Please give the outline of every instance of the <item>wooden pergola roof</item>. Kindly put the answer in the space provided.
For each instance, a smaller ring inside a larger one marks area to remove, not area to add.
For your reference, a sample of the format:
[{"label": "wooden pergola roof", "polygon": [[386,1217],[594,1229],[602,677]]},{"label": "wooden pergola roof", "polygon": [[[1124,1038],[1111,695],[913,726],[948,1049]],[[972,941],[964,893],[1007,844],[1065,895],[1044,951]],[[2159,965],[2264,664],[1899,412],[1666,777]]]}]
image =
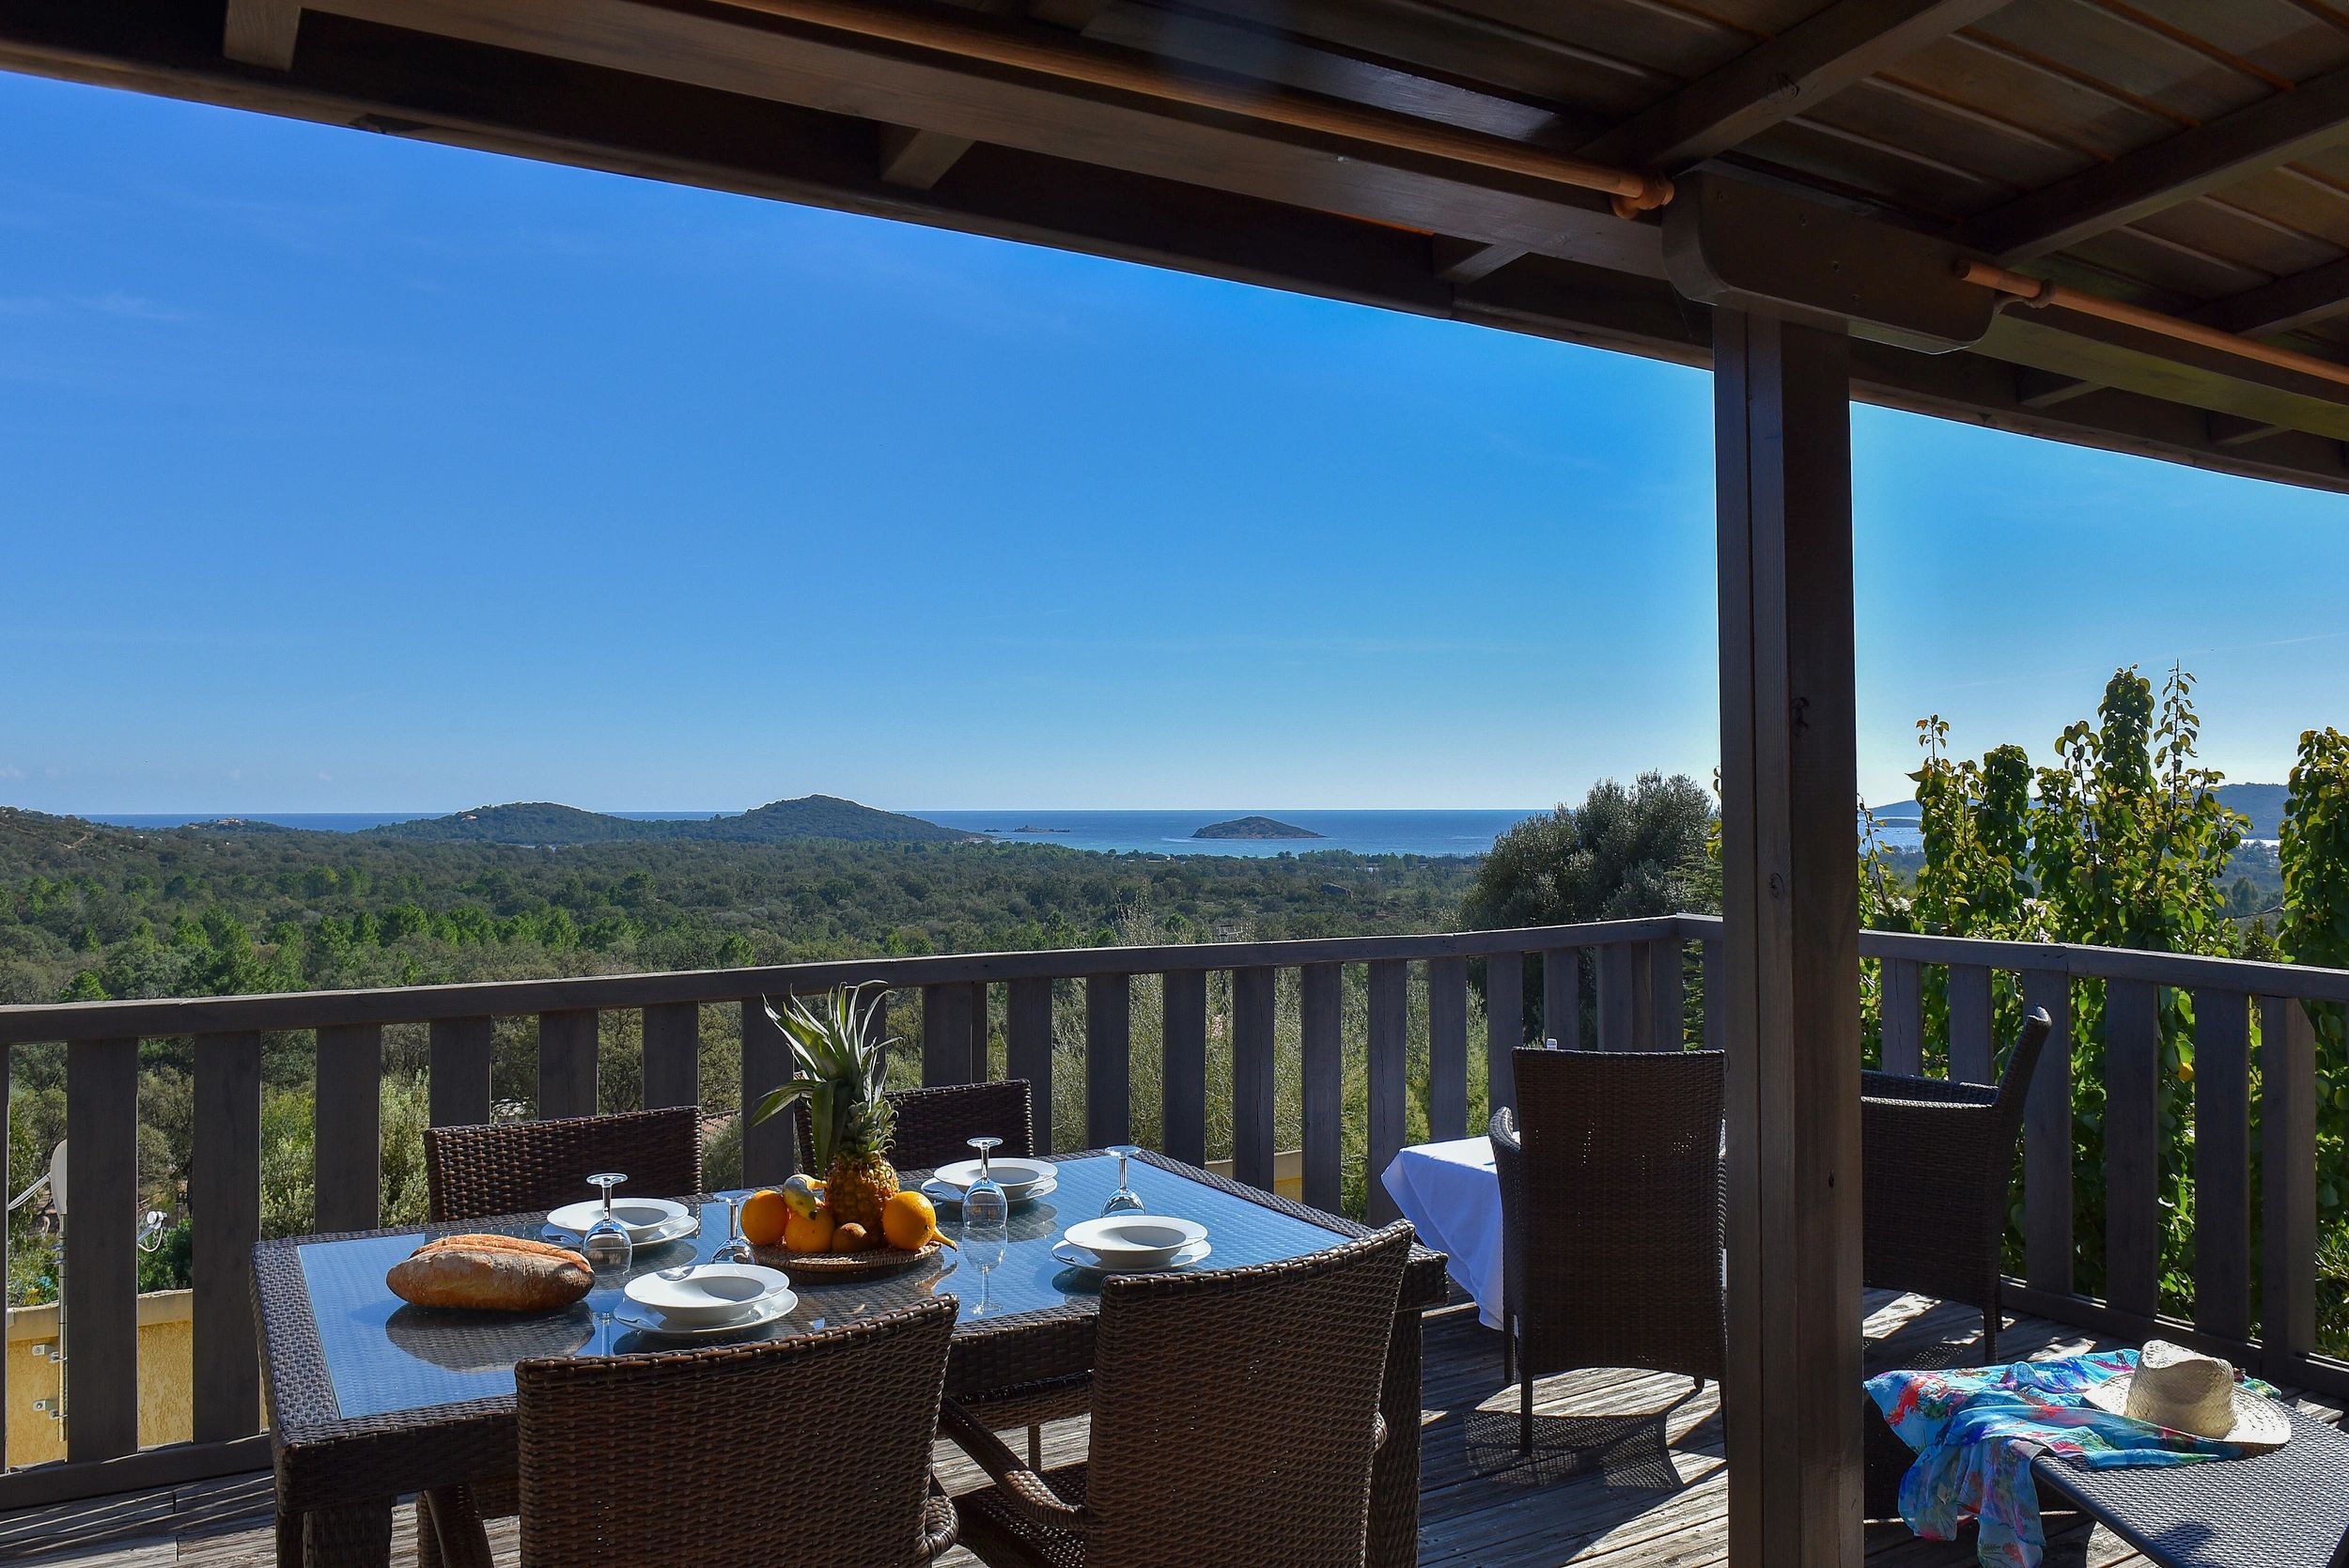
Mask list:
[{"label": "wooden pergola roof", "polygon": [[[1598,194],[1477,159],[1513,147],[1677,178],[1697,169],[1783,204],[1734,221],[1798,254],[1805,213],[1856,214],[1841,264],[1866,260],[1878,232],[1930,240],[2091,292],[2333,358],[2349,357],[2349,14],[2325,0],[0,0],[0,66],[1037,241],[1693,363],[1711,354],[1704,291],[1675,287],[1667,260],[1671,205],[1626,220]],[[1968,347],[1922,354],[1856,319],[1852,393],[1862,400],[2297,483],[2349,489],[2349,387],[2064,312],[2009,307]],[[1432,127],[1471,132],[1462,158],[1383,134]],[[920,43],[877,35],[872,19],[929,27]],[[1047,51],[1047,69],[1003,62],[1022,47]]]}]

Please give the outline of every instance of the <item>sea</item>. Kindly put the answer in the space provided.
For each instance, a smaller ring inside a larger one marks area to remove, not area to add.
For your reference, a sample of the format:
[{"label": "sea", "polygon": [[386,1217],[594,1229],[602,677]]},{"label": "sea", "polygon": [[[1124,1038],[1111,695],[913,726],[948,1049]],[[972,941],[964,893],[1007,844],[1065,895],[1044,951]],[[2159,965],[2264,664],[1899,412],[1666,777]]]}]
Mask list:
[{"label": "sea", "polygon": [[[1450,810],[1377,810],[1259,809],[1130,811],[1020,809],[990,810],[890,808],[997,842],[1051,845],[1097,852],[1260,857],[1338,849],[1364,855],[1480,856],[1509,828],[1547,808],[1498,808]],[[213,813],[177,814],[81,814],[95,821],[132,828],[165,829],[230,816],[314,831],[350,832],[441,814],[433,812],[319,813]],[[1197,839],[1191,835],[1203,826],[1254,814],[1321,834],[1319,838],[1265,840]],[[715,811],[634,811],[609,814],[639,820],[688,820],[725,815]],[[1880,821],[1883,837],[1895,849],[1916,846],[1914,821]]]}]

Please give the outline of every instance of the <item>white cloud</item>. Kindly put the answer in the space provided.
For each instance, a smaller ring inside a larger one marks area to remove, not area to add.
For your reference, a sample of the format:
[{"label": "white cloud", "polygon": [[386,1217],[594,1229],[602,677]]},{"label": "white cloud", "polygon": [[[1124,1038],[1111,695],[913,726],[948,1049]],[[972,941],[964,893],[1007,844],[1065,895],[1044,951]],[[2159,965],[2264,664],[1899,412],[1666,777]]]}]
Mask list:
[{"label": "white cloud", "polygon": [[10,780],[22,780],[27,777],[23,769],[13,765],[0,764],[0,779]]}]

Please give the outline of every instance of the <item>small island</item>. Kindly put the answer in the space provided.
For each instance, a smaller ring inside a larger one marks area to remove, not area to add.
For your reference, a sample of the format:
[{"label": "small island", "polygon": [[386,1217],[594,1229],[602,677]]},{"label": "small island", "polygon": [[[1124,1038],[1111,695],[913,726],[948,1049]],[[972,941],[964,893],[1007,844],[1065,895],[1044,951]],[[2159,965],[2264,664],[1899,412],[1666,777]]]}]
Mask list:
[{"label": "small island", "polygon": [[1261,815],[1251,815],[1203,827],[1190,835],[1195,839],[1237,839],[1258,840],[1280,839],[1316,839],[1325,836],[1314,831]]},{"label": "small island", "polygon": [[1009,831],[1016,834],[1070,834],[1074,830],[1064,827],[1022,825]]}]

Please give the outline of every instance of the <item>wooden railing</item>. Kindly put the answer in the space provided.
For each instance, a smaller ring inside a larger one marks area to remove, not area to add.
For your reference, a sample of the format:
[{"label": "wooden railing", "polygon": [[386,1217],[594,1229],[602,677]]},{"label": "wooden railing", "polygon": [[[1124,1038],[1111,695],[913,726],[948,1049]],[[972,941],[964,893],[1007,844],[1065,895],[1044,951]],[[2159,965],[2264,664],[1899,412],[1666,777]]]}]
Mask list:
[{"label": "wooden railing", "polygon": [[[265,1464],[248,1266],[258,1225],[262,1036],[290,1031],[316,1036],[316,1223],[324,1230],[378,1223],[381,1081],[387,1028],[426,1027],[429,1121],[446,1126],[490,1120],[494,1020],[536,1019],[537,1115],[586,1114],[604,1100],[597,1048],[608,1016],[636,1014],[645,1106],[735,1101],[785,1077],[785,1050],[760,999],[878,980],[889,987],[927,1083],[1021,1076],[1035,1084],[1039,1139],[1061,1148],[1122,1141],[1133,1128],[1136,1020],[1156,1033],[1158,1141],[1176,1158],[1230,1157],[1237,1179],[1271,1187],[1283,1122],[1299,1135],[1306,1201],[1338,1208],[1351,1171],[1374,1219],[1392,1212],[1375,1175],[1416,1129],[1442,1139],[1471,1132],[1472,1106],[1510,1099],[1508,1048],[1528,1039],[1622,1049],[1727,1047],[1700,1001],[1720,956],[1718,919],[1681,916],[1510,931],[856,960],[771,968],[355,991],[0,1008],[0,1046],[66,1044],[71,1194],[64,1272],[68,1460],[0,1475],[0,1508],[155,1484]],[[2013,1305],[2122,1338],[2161,1334],[2207,1345],[2276,1379],[2349,1394],[2349,1367],[2316,1351],[2314,1048],[2301,1001],[2349,1001],[2349,972],[2095,949],[1866,933],[1884,1064],[1988,1081],[1998,1062],[1999,1001],[2048,1007],[2065,1039],[2076,997],[2097,986],[2105,1022],[2106,1278],[2101,1299],[2075,1292],[2071,1055],[2050,1049],[2032,1094],[2024,1157],[2023,1258]],[[136,1439],[136,1127],[140,1042],[193,1041],[194,1442],[139,1452]],[[2165,986],[2195,997],[2194,1185],[2200,1219],[2191,1313],[2164,1312],[2160,1290],[2159,1002]],[[743,1134],[742,1179],[772,1183],[791,1171],[794,1154],[781,1118]],[[704,1009],[725,1008],[739,1048],[722,1086],[702,1083]],[[1054,1126],[1055,1072],[1081,1073],[1081,1126]],[[2263,1178],[2259,1249],[2252,1252],[2254,1172]],[[2263,1142],[2250,1139],[2255,1068]],[[1470,966],[1483,970],[1481,1032]]]}]

